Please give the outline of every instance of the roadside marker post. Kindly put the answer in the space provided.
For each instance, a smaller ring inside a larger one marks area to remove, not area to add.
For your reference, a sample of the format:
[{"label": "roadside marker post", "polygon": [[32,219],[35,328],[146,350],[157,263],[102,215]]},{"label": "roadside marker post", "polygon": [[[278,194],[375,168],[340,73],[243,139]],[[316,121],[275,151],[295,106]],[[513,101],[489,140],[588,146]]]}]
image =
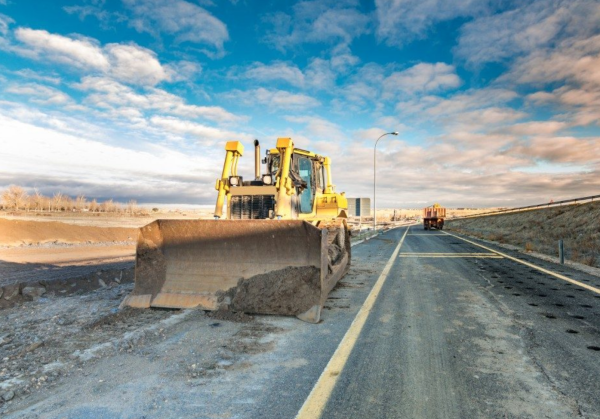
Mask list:
[{"label": "roadside marker post", "polygon": [[564,265],[564,248],[563,241],[562,239],[558,241],[559,252],[559,256],[560,264]]}]

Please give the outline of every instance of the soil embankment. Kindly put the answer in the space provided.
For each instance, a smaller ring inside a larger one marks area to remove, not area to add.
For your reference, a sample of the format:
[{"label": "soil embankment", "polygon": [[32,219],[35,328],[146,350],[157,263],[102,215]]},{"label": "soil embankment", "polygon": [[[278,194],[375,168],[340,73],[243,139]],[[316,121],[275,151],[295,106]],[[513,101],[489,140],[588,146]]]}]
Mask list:
[{"label": "soil embankment", "polygon": [[125,242],[136,240],[137,236],[137,229],[133,228],[80,226],[58,222],[40,222],[16,220],[9,220],[0,218],[0,246],[9,246],[36,245],[48,243],[59,243],[72,244],[89,243],[112,242]]},{"label": "soil embankment", "polygon": [[446,221],[446,229],[479,238],[501,243],[517,246],[526,251],[532,251],[556,257],[558,256],[558,241],[563,239],[566,259],[594,267],[600,267],[600,202],[563,206],[501,215],[494,215],[472,218]]}]

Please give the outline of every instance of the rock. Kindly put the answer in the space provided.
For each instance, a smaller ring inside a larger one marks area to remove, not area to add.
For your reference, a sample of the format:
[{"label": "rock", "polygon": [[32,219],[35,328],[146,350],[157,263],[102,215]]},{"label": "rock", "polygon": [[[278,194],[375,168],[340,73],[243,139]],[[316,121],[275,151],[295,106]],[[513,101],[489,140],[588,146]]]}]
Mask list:
[{"label": "rock", "polygon": [[4,287],[4,291],[3,298],[6,300],[10,300],[14,298],[19,295],[19,284],[12,284],[14,285],[9,285]]},{"label": "rock", "polygon": [[0,336],[0,347],[11,342],[12,342],[13,338],[10,335],[6,334],[7,335]]},{"label": "rock", "polygon": [[1,299],[4,291],[3,288],[0,288],[0,297]]},{"label": "rock", "polygon": [[73,324],[75,321],[75,319],[68,317],[61,316],[56,319],[55,323],[62,326],[65,326]]},{"label": "rock", "polygon": [[107,285],[104,280],[103,281],[100,277],[98,280],[99,285],[104,288],[108,287],[107,286]]},{"label": "rock", "polygon": [[43,345],[43,342],[39,341],[33,343],[23,350],[22,353],[26,353],[35,351],[37,349]]},{"label": "rock", "polygon": [[45,287],[41,286],[27,286],[23,288],[21,292],[23,296],[30,299],[35,300],[39,298],[44,294],[46,293],[46,291]]},{"label": "rock", "polygon": [[5,402],[7,402],[13,399],[15,395],[16,394],[12,391],[8,391],[3,394],[2,397]]}]

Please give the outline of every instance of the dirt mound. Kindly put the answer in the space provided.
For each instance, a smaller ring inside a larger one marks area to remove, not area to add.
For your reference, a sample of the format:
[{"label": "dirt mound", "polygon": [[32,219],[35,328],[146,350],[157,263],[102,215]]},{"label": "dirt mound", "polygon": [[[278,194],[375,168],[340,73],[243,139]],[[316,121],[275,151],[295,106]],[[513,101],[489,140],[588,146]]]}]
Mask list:
[{"label": "dirt mound", "polygon": [[115,242],[122,242],[136,240],[138,229],[132,228],[106,227],[108,228],[75,225],[58,222],[40,222],[16,220],[9,220],[0,218],[0,246],[14,246],[49,243],[67,243],[71,244],[86,243]]},{"label": "dirt mound", "polygon": [[594,267],[600,267],[600,225],[598,221],[600,217],[600,201],[591,203],[571,205],[508,214],[484,216],[473,218],[457,220],[447,220],[447,229],[476,237],[520,247],[524,250],[537,252],[556,257],[558,256],[558,240],[564,240],[565,255],[567,259]]},{"label": "dirt mound", "polygon": [[297,315],[305,312],[314,306],[320,304],[321,293],[320,272],[318,268],[311,266],[304,267],[289,267],[257,275],[247,279],[239,279],[237,286],[225,292],[218,292],[217,295],[221,301],[229,300],[231,302],[229,308],[233,311],[251,313]]}]

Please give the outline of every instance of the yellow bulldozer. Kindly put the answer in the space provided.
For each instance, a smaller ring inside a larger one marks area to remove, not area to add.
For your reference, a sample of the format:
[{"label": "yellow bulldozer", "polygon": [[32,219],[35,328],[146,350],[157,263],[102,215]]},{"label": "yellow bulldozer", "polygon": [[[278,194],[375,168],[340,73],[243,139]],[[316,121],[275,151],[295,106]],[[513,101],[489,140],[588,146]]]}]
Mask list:
[{"label": "yellow bulldozer", "polygon": [[221,177],[216,181],[217,199],[213,220],[157,220],[141,228],[137,244],[134,289],[121,305],[133,307],[198,308],[208,310],[228,310],[248,313],[294,315],[307,322],[319,323],[323,305],[330,291],[349,268],[351,257],[350,237],[346,220],[347,202],[344,193],[336,193],[332,181],[330,159],[295,147],[291,138],[279,138],[274,149],[267,150],[264,160],[265,170],[261,174],[260,145],[255,141],[255,178],[247,181],[237,174],[238,162],[244,151],[243,145],[238,141],[227,142],[225,160]]}]

